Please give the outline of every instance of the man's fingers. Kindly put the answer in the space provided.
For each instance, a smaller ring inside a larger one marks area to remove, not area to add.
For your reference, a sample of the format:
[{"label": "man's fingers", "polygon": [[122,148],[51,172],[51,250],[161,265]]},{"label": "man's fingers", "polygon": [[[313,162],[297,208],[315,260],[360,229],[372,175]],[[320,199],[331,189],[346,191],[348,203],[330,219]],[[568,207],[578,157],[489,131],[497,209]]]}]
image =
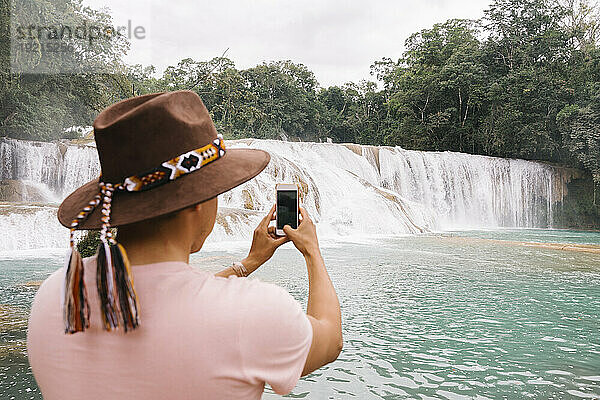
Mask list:
[{"label": "man's fingers", "polygon": [[275,205],[274,203],[270,210],[267,214],[261,221],[260,225],[267,227],[269,223],[273,218],[275,209]]},{"label": "man's fingers", "polygon": [[309,220],[310,220],[310,218],[307,212],[303,207],[299,207],[300,213],[302,217],[302,221]]},{"label": "man's fingers", "polygon": [[283,236],[285,237],[279,237],[276,239],[274,241],[277,246],[279,246],[285,243],[290,241],[291,239],[287,236]]},{"label": "man's fingers", "polygon": [[276,228],[273,226],[272,226],[268,228],[268,233],[272,238],[276,239],[280,237],[276,233]]}]

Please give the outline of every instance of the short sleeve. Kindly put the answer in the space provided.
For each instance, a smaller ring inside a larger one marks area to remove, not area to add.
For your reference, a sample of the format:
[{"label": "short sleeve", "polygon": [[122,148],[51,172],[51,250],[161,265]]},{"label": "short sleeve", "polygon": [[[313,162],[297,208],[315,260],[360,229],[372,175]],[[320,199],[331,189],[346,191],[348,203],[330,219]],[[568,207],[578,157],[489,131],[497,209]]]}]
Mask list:
[{"label": "short sleeve", "polygon": [[307,358],[312,342],[312,326],[298,301],[282,288],[276,285],[252,279],[246,298],[245,308],[247,311],[241,320],[240,345],[243,373],[252,383],[267,382],[276,393],[281,395],[288,394],[294,387],[299,379]]}]

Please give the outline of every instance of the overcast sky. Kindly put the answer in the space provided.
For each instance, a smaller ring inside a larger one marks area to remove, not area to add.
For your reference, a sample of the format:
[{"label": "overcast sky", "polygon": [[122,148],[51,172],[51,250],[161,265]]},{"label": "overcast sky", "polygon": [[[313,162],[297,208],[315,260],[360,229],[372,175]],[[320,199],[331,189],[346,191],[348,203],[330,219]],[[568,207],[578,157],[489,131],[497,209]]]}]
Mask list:
[{"label": "overcast sky", "polygon": [[437,0],[406,1],[398,0],[347,1],[339,0],[222,0],[204,1],[182,0],[177,1],[153,0],[84,0],[84,4],[97,8],[108,7],[116,25],[126,25],[130,20],[133,27],[142,25],[146,31],[145,40],[132,39],[130,52],[125,60],[130,63],[153,64],[160,71],[184,58],[206,60],[220,55],[228,48],[226,56],[234,61],[237,68],[247,68],[266,61],[289,59],[305,65],[314,72],[321,86],[340,85],[349,81],[357,82],[361,79],[375,79],[369,75],[369,65],[385,56],[396,60],[403,52],[405,39],[412,33],[452,18],[479,18],[492,0],[465,0],[459,1]]}]

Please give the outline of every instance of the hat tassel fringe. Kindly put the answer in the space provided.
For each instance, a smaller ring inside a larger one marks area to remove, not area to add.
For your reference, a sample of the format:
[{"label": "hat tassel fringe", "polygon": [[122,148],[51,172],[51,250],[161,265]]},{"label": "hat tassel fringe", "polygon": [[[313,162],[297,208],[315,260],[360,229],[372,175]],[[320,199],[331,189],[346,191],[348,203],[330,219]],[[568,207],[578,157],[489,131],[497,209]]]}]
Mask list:
[{"label": "hat tassel fringe", "polygon": [[64,310],[65,333],[73,333],[83,331],[89,327],[89,307],[83,273],[84,269],[81,257],[74,244],[73,233],[75,229],[94,209],[102,201],[102,227],[100,235],[101,242],[97,252],[97,286],[104,330],[111,331],[122,325],[125,332],[136,329],[140,324],[139,307],[129,260],[123,246],[116,241],[110,229],[110,218],[112,195],[115,188],[112,184],[100,182],[100,192],[78,215],[71,225],[71,251],[68,260],[65,283]]},{"label": "hat tassel fringe", "polygon": [[74,232],[79,223],[85,219],[94,209],[99,204],[101,197],[99,193],[82,210],[71,223],[70,236],[70,250],[67,256],[66,264],[65,283],[63,295],[63,316],[65,327],[65,333],[71,334],[83,331],[89,327],[89,319],[90,311],[87,296],[87,292],[84,277],[84,271],[82,259],[75,243]]},{"label": "hat tassel fringe", "polygon": [[123,246],[117,243],[111,243],[107,240],[99,245],[98,251],[97,268],[97,275],[98,291],[100,300],[104,329],[109,331],[117,328],[122,324],[124,331],[127,332],[136,328],[139,324],[139,320],[137,295],[135,291],[133,278],[128,258]]},{"label": "hat tassel fringe", "polygon": [[109,183],[100,183],[102,198],[102,227],[100,235],[101,242],[98,249],[97,266],[97,285],[101,308],[101,312],[104,329],[108,331],[116,330],[121,324],[125,332],[133,330],[139,325],[138,302],[135,290],[129,261],[123,245],[118,244],[110,230],[111,203],[114,186]]},{"label": "hat tassel fringe", "polygon": [[87,293],[84,278],[84,270],[81,256],[75,246],[71,246],[70,254],[68,254],[65,284],[64,309],[65,332],[70,334],[84,330],[89,327],[89,305],[87,299]]}]

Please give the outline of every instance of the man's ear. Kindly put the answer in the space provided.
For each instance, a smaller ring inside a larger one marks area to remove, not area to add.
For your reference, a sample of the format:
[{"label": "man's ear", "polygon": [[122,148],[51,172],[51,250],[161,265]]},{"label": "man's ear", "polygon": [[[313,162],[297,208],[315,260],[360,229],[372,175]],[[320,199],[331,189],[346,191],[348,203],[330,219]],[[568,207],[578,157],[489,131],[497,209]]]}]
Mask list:
[{"label": "man's ear", "polygon": [[193,214],[198,215],[202,215],[204,212],[204,208],[202,203],[198,203],[200,204],[196,204],[190,207],[189,208],[189,209]]},{"label": "man's ear", "polygon": [[[212,209],[212,202],[217,202],[216,198],[207,201],[190,206],[188,209],[189,210],[194,213],[203,213],[207,211]],[[210,207],[207,208],[207,207],[210,203]]]}]

